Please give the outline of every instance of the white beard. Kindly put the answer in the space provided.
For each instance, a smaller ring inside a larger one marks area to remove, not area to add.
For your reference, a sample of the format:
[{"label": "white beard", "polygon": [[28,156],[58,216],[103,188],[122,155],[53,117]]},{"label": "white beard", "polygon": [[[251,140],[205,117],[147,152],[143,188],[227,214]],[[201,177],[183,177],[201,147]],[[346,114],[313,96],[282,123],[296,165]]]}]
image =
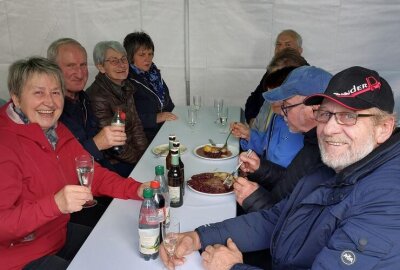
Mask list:
[{"label": "white beard", "polygon": [[323,144],[320,139],[318,140],[319,146],[321,153],[321,157],[324,164],[338,172],[342,170],[348,166],[362,159],[366,156],[371,152],[372,152],[376,145],[374,138],[374,134],[369,132],[369,136],[365,138],[362,144],[362,147],[358,147],[358,149],[354,149],[341,154],[340,156],[336,156],[338,155],[333,153],[330,154],[326,151]]}]

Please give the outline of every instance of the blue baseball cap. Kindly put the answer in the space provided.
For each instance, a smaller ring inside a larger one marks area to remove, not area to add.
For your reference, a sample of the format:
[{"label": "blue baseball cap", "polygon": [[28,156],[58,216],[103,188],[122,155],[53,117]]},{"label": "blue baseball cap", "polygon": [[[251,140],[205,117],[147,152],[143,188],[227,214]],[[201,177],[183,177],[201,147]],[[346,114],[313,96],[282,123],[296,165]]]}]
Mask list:
[{"label": "blue baseball cap", "polygon": [[295,69],[291,72],[289,74],[281,86],[278,87],[264,93],[263,96],[266,101],[271,102],[275,102],[285,100],[294,96],[299,95],[303,96],[307,96],[318,93],[323,93],[327,87],[328,84],[332,76],[330,73],[320,68],[313,66],[302,66]]}]

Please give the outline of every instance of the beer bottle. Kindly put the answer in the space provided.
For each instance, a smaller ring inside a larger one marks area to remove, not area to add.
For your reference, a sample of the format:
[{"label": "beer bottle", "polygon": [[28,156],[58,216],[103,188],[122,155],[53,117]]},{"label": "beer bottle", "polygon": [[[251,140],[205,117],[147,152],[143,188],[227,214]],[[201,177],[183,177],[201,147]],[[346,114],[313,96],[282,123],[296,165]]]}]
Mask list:
[{"label": "beer bottle", "polygon": [[170,170],[171,166],[171,150],[173,147],[173,143],[176,139],[176,136],[174,134],[170,134],[169,137],[169,151],[167,156],[166,157],[166,169],[169,170]]},{"label": "beer bottle", "polygon": [[185,180],[184,167],[184,163],[182,161],[180,154],[180,142],[178,141],[174,141],[173,143],[173,147],[178,148],[179,164],[181,170],[182,178],[181,182],[182,184],[182,192],[184,196],[185,194]]},{"label": "beer bottle", "polygon": [[179,160],[178,149],[176,148],[172,148],[171,151],[171,168],[168,172],[168,184],[170,199],[170,207],[179,207],[183,205],[183,200],[182,185],[181,181],[182,179],[181,170],[179,166]]}]

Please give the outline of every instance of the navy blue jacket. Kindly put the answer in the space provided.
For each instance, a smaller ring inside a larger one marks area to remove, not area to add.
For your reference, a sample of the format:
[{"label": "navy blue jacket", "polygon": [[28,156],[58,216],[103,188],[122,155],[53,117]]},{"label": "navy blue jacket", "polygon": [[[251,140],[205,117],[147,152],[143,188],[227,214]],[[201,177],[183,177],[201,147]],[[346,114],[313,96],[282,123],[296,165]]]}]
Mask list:
[{"label": "navy blue jacket", "polygon": [[98,120],[92,111],[88,95],[83,91],[78,92],[78,100],[72,100],[67,97],[65,99],[64,105],[63,112],[59,120],[64,123],[82,145],[94,158],[97,162],[101,164],[102,166],[114,171],[114,168],[101,151],[99,150],[94,142],[93,138],[99,131],[99,127]]},{"label": "navy blue jacket", "polygon": [[149,84],[143,79],[138,75],[130,70],[128,78],[133,84],[136,90],[134,94],[135,103],[137,112],[141,121],[147,138],[150,143],[153,139],[161,127],[163,123],[157,123],[156,121],[157,113],[164,112],[171,112],[174,108],[174,104],[170,96],[168,87],[163,80],[165,90],[164,103],[162,103],[158,96],[154,92],[151,85]]},{"label": "navy blue jacket", "polygon": [[[203,248],[212,244],[225,244],[228,237],[231,237],[241,251],[245,252],[270,248],[272,256],[272,269],[350,269],[359,270],[382,269],[398,269],[400,263],[400,135],[398,129],[392,137],[361,160],[349,166],[337,174],[331,169],[324,167],[301,179],[290,196],[270,209],[252,213],[211,225],[197,228]],[[241,264],[237,264],[231,269],[257,269]]]}]

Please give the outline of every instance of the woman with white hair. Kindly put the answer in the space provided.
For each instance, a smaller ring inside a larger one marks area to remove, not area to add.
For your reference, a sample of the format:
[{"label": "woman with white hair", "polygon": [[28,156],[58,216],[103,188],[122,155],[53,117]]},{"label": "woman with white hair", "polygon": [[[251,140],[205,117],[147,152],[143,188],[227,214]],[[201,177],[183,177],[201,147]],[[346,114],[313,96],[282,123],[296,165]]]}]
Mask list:
[{"label": "woman with white hair", "polygon": [[127,56],[125,49],[118,41],[103,41],[96,44],[94,49],[93,56],[94,62],[99,72],[91,86],[86,91],[90,98],[93,112],[99,120],[100,128],[109,125],[116,111],[120,110],[124,112],[126,116],[125,132],[127,138],[126,143],[122,148],[122,152],[118,153],[109,149],[104,152],[106,156],[119,174],[124,177],[128,176],[148,146],[148,142],[135,106],[134,97],[135,89],[131,82],[127,79],[129,68]]}]

